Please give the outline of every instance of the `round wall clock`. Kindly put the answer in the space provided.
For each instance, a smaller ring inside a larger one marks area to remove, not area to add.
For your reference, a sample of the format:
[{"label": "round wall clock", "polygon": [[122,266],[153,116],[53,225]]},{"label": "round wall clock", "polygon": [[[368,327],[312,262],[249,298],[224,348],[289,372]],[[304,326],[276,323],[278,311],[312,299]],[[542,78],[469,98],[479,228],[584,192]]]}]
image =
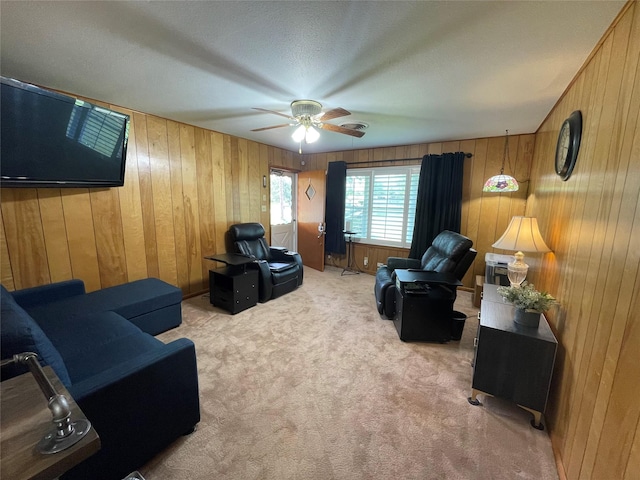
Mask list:
[{"label": "round wall clock", "polygon": [[580,110],[573,112],[563,123],[559,133],[556,149],[555,164],[556,173],[565,181],[570,177],[574,168],[577,158],[580,145],[582,130],[582,116]]}]

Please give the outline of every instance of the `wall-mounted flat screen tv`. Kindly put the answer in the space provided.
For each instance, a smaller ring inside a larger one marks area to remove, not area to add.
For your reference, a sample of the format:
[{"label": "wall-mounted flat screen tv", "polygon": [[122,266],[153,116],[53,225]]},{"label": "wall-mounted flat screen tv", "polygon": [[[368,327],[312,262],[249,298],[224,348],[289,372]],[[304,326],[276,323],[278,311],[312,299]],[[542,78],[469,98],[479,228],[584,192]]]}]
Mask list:
[{"label": "wall-mounted flat screen tv", "polygon": [[108,187],[123,185],[129,124],[129,116],[85,101],[12,79],[1,77],[0,120],[0,186],[5,187]]}]

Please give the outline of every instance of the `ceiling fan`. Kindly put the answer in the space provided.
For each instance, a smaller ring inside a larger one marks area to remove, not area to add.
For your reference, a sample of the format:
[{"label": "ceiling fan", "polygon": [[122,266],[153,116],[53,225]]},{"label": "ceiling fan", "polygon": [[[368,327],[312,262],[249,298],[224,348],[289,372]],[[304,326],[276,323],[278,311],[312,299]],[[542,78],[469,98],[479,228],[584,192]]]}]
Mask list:
[{"label": "ceiling fan", "polygon": [[291,104],[291,115],[285,114],[280,112],[259,108],[253,108],[256,110],[275,114],[289,119],[292,122],[255,129],[250,131],[260,131],[291,126],[299,126],[292,135],[293,140],[301,144],[304,140],[305,143],[313,143],[319,138],[319,134],[316,128],[344,134],[360,138],[366,133],[362,131],[324,122],[341,117],[350,115],[352,113],[342,108],[335,108],[322,113],[322,104],[313,100],[294,100]]}]

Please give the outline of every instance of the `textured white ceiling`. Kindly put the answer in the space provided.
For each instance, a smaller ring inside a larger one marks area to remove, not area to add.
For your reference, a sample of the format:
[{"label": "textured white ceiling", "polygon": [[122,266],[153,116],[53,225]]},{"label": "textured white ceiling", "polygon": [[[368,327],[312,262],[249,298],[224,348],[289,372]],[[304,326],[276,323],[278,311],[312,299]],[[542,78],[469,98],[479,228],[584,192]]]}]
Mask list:
[{"label": "textured white ceiling", "polygon": [[336,124],[360,121],[370,125],[362,139],[325,131],[317,143],[302,147],[306,153],[422,143],[503,135],[506,128],[512,133],[534,133],[625,3],[621,1],[275,1],[129,2],[83,1],[63,2],[1,1],[0,6],[0,68],[3,75],[291,150],[298,150],[291,138],[292,126],[253,133],[253,129],[287,122],[280,116],[251,110],[256,107],[290,113],[289,104],[293,99],[316,99],[327,109],[343,107],[353,114],[330,122]]}]

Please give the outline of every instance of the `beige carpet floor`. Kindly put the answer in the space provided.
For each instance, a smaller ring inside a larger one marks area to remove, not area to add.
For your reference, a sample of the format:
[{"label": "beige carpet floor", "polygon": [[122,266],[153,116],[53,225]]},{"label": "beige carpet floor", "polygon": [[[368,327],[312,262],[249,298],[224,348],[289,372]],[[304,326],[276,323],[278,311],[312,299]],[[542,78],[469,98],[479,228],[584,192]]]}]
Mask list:
[{"label": "beige carpet floor", "polygon": [[183,302],[183,325],[158,337],[165,342],[184,336],[195,341],[198,362],[202,419],[196,432],[178,440],[140,470],[147,480],[174,479],[352,479],[558,479],[548,434],[530,427],[531,415],[507,401],[480,395],[483,406],[469,406],[474,335],[478,322],[469,292],[459,292],[455,309],[469,314],[461,341],[447,344],[400,342],[392,321],[382,319],[376,310],[373,292],[374,277],[365,274],[341,276],[339,268],[329,267],[323,273],[306,268],[304,285],[291,293],[233,316],[210,305],[208,297],[196,297]]}]

